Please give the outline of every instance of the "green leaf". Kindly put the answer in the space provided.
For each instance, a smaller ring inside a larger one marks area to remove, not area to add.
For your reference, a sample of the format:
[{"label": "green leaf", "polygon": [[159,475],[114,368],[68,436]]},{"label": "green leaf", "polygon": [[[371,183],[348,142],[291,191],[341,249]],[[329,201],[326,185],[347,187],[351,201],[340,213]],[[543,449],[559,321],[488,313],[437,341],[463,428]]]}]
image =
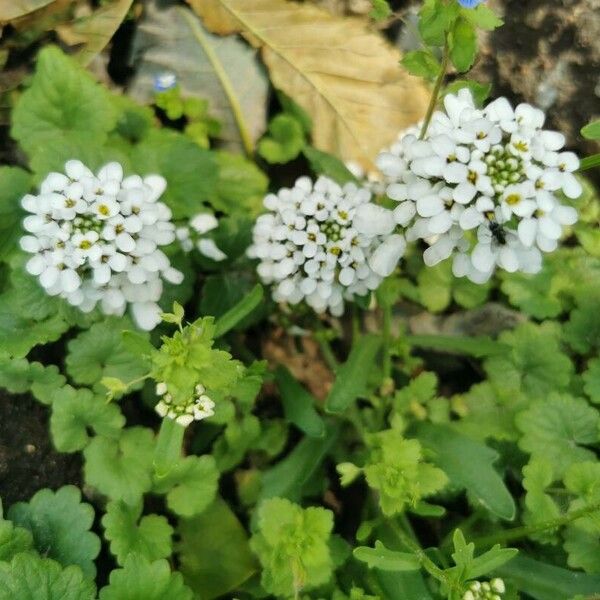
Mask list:
[{"label": "green leaf", "polygon": [[511,350],[509,346],[493,340],[488,336],[468,336],[470,337],[455,335],[408,335],[403,338],[410,344],[416,346],[454,353],[471,355],[480,358],[485,357],[502,356]]},{"label": "green leaf", "polygon": [[265,590],[272,594],[287,597],[292,596],[302,590],[307,590],[327,583],[331,579],[333,566],[330,551],[329,542],[333,524],[333,515],[330,511],[320,507],[311,507],[304,509],[286,499],[280,498],[272,498],[261,503],[257,510],[256,523],[256,530],[250,542],[251,548],[258,557],[263,568],[261,582]]},{"label": "green leaf", "polygon": [[581,129],[581,135],[587,139],[596,140],[600,139],[600,118],[599,120],[593,121],[586,125]]},{"label": "green leaf", "polygon": [[590,532],[574,526],[568,526],[564,533],[564,549],[568,554],[567,562],[570,567],[581,569],[589,573],[600,573],[600,545],[597,532]]},{"label": "green leaf", "polygon": [[342,161],[335,156],[317,149],[307,144],[302,150],[303,154],[308,161],[311,169],[316,175],[324,175],[332,179],[341,185],[350,182],[356,182],[356,177],[350,171]]},{"label": "green leaf", "polygon": [[214,208],[229,214],[243,212],[256,217],[263,209],[262,201],[268,189],[268,179],[264,172],[258,168],[256,164],[240,155],[220,151],[215,154],[219,167],[219,178],[216,184],[215,194],[211,199],[211,203]]},{"label": "green leaf", "polygon": [[187,137],[173,130],[162,129],[151,131],[146,138],[135,147],[132,157],[133,165],[136,171],[142,175],[159,172],[167,181],[167,187],[161,198],[172,210],[174,220],[193,216],[202,210],[204,202],[215,196],[218,182],[218,163],[213,153],[200,147]]},{"label": "green leaf", "polygon": [[16,526],[10,521],[0,519],[0,562],[10,562],[15,555],[30,550],[33,545],[33,538],[31,532],[27,529]]},{"label": "green leaf", "polygon": [[29,174],[20,168],[3,166],[0,169],[0,260],[5,260],[15,247],[19,238],[23,233],[20,221],[25,214],[20,205],[20,200],[29,190],[31,183]]},{"label": "green leaf", "polygon": [[257,569],[256,560],[250,550],[247,534],[236,516],[225,501],[219,497],[200,515],[190,519],[181,519],[177,529],[180,539],[176,549],[181,571],[187,584],[205,600],[209,600],[230,593],[253,575]]},{"label": "green leaf", "polygon": [[542,325],[523,323],[513,330],[504,332],[499,337],[499,342],[512,348],[510,352],[497,356],[490,356],[484,363],[484,367],[492,383],[516,394],[523,392],[534,399],[546,397],[551,392],[566,389],[570,382],[573,369],[570,359],[562,352],[555,324],[548,322]]},{"label": "green leaf", "polygon": [[429,50],[416,50],[405,53],[401,61],[401,64],[407,71],[413,75],[430,79],[435,78],[439,73],[441,67],[439,62]]},{"label": "green leaf", "polygon": [[50,428],[54,444],[59,452],[73,452],[84,449],[90,439],[89,431],[93,430],[96,434],[107,437],[118,438],[121,430],[125,423],[125,419],[117,405],[111,403],[107,403],[105,399],[95,395],[88,389],[75,389],[68,385],[56,391],[53,402]]},{"label": "green leaf", "polygon": [[366,374],[370,372],[374,365],[376,357],[381,345],[381,337],[374,335],[364,335],[354,345],[346,362],[337,369],[335,381],[324,405],[328,413],[341,413],[358,398],[367,393],[367,379]]},{"label": "green leaf", "polygon": [[306,110],[299,105],[296,101],[280,89],[276,89],[275,91],[283,112],[294,117],[302,126],[304,133],[308,136],[312,132],[313,125],[311,117]]},{"label": "green leaf", "polygon": [[193,593],[184,583],[180,573],[170,571],[169,563],[165,560],[159,560],[151,562],[146,558],[138,554],[131,554],[126,558],[123,568],[114,570],[110,573],[109,585],[100,590],[99,600],[166,600],[193,600]]},{"label": "green leaf", "polygon": [[304,132],[301,124],[294,116],[283,113],[274,117],[270,122],[268,126],[268,135],[264,137],[259,141],[257,149],[259,155],[265,159],[268,163],[275,164],[281,164],[289,162],[298,156],[305,144]]},{"label": "green leaf", "polygon": [[216,321],[214,338],[220,337],[234,328],[242,321],[248,317],[261,303],[264,293],[263,287],[258,283],[247,295],[225,313]]},{"label": "green leaf", "polygon": [[87,576],[93,578],[96,572],[94,561],[100,550],[100,541],[97,535],[90,531],[94,518],[94,511],[91,505],[81,502],[81,493],[79,489],[69,485],[61,488],[55,492],[45,489],[38,491],[28,503],[19,502],[10,507],[8,517],[14,524],[29,530],[33,537],[34,546],[40,554],[53,558],[65,566],[78,565]]},{"label": "green leaf", "polygon": [[154,491],[167,494],[167,504],[170,510],[183,517],[192,517],[201,513],[215,500],[218,484],[219,474],[213,457],[209,455],[203,456],[188,456],[175,465],[165,477],[155,479],[154,486]]},{"label": "green leaf", "polygon": [[588,362],[586,371],[582,375],[584,382],[584,390],[592,402],[599,404],[600,402],[600,358],[595,358]]},{"label": "green leaf", "polygon": [[427,45],[440,46],[444,45],[445,32],[449,30],[453,22],[457,18],[459,8],[457,3],[451,2],[447,3],[442,0],[426,0],[423,5],[420,12],[420,17],[418,25],[420,34]]},{"label": "green leaf", "polygon": [[576,572],[539,562],[525,555],[520,555],[501,567],[498,571],[498,575],[509,580],[521,591],[535,600],[567,600],[578,594],[594,596],[600,588],[600,576],[591,576],[580,572]]},{"label": "green leaf", "polygon": [[185,427],[181,425],[171,418],[163,418],[156,442],[153,462],[155,475],[160,478],[166,476],[179,460],[181,457],[185,431]]},{"label": "green leaf", "polygon": [[102,519],[106,539],[110,542],[111,553],[116,557],[119,565],[124,565],[128,555],[132,553],[140,555],[150,561],[169,557],[172,552],[172,539],[173,530],[165,517],[153,514],[141,517],[142,513],[142,502],[140,501],[132,505],[126,504],[121,501],[113,501],[108,503],[105,514]]},{"label": "green leaf", "polygon": [[84,69],[54,46],[47,46],[41,50],[38,56],[35,74],[29,88],[20,98],[13,111],[11,133],[32,160],[40,149],[51,148],[62,142],[71,142],[93,146],[101,146],[106,140],[107,134],[116,125],[117,113],[107,93]]},{"label": "green leaf", "polygon": [[54,399],[55,391],[62,387],[66,380],[60,373],[56,365],[45,366],[38,362],[30,362],[23,358],[12,358],[5,353],[0,353],[0,386],[13,393],[22,393],[29,391],[41,402],[48,404]]},{"label": "green leaf", "polygon": [[392,13],[392,11],[387,0],[370,0],[372,5],[372,9],[369,13],[369,17],[376,21],[382,21],[390,17]]},{"label": "green leaf", "polygon": [[416,555],[410,553],[393,551],[386,548],[380,541],[376,541],[374,548],[362,546],[356,547],[353,551],[353,555],[357,560],[367,563],[370,568],[376,568],[386,571],[412,571],[420,569],[420,562]]},{"label": "green leaf", "polygon": [[597,410],[589,406],[585,400],[564,394],[553,393],[543,400],[532,403],[528,409],[518,414],[515,422],[523,435],[519,442],[519,446],[534,457],[544,457],[552,462],[556,474],[560,477],[570,465],[576,462],[593,459],[594,453],[583,446],[598,443],[599,435],[600,415]]},{"label": "green leaf", "polygon": [[571,312],[569,321],[564,325],[564,338],[569,344],[573,348],[581,354],[587,354],[591,352],[597,352],[600,348],[600,319],[598,319],[598,306],[600,302],[600,294],[595,289],[587,293],[582,294],[578,299],[577,304],[577,308]]},{"label": "green leaf", "polygon": [[513,520],[516,510],[514,501],[505,484],[492,465],[500,457],[496,451],[483,444],[470,439],[458,433],[448,426],[429,424],[420,424],[417,430],[420,439],[425,447],[434,453],[432,459],[447,475],[451,483],[457,487],[466,489],[472,497],[482,506],[493,514],[505,520]]},{"label": "green leaf", "polygon": [[15,556],[11,563],[0,563],[0,600],[94,600],[96,596],[96,589],[94,583],[84,575],[80,568],[76,566],[62,568],[59,563],[47,558],[41,558],[29,553],[23,553]]},{"label": "green leaf", "polygon": [[325,425],[323,420],[316,410],[315,407],[317,401],[293,376],[285,366],[279,365],[275,372],[276,381],[280,392],[286,418],[289,422],[294,424],[308,436],[311,437],[322,438],[325,434]]},{"label": "green leaf", "polygon": [[[140,378],[148,372],[147,362],[140,356],[129,351],[122,340],[122,332],[132,327],[128,319],[110,317],[93,325],[86,331],[82,332],[68,343],[68,352],[66,360],[67,372],[78,384],[89,385],[98,384],[103,377],[114,377],[125,382]],[[132,386],[133,390],[141,387],[141,382]]]},{"label": "green leaf", "polygon": [[149,429],[136,427],[123,430],[119,440],[96,436],[84,450],[85,464],[84,470],[86,483],[95,487],[103,494],[114,500],[122,500],[130,505],[137,502],[142,495],[151,489],[152,482],[151,477],[154,446],[153,432]]},{"label": "green leaf", "polygon": [[483,84],[473,80],[468,80],[458,79],[447,85],[444,89],[444,95],[449,94],[457,94],[459,90],[465,88],[469,89],[473,97],[476,106],[482,107],[489,96],[492,88],[492,83]]},{"label": "green leaf", "polygon": [[[529,464],[523,467],[523,486],[527,491],[525,498],[526,511],[523,519],[528,525],[550,520],[559,517],[561,512],[558,506],[552,497],[546,493],[546,488],[550,486],[555,479],[553,463],[544,456],[539,456],[532,459]],[[550,542],[555,541],[554,531],[550,530],[528,536],[536,540]]]},{"label": "green leaf", "polygon": [[450,56],[452,63],[459,72],[465,72],[469,70],[473,64],[477,53],[477,38],[474,26],[465,18],[459,17],[454,23],[449,36]]},{"label": "green leaf", "polygon": [[503,25],[504,24],[503,20],[496,15],[489,7],[483,4],[481,4],[474,9],[461,9],[461,15],[468,20],[475,26],[485,30],[491,31]]}]

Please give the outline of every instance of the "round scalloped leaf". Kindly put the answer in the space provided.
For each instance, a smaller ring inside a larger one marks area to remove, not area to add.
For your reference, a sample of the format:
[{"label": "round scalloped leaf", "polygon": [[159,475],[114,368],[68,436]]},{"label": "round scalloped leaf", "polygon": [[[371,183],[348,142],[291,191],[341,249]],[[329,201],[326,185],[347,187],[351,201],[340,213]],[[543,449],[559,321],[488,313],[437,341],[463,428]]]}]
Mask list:
[{"label": "round scalloped leaf", "polygon": [[23,553],[15,556],[11,563],[0,563],[0,600],[94,600],[96,596],[96,589],[94,584],[90,579],[86,578],[80,568],[74,565],[64,568],[56,561],[46,558],[42,558],[30,553]]},{"label": "round scalloped leaf", "polygon": [[23,393],[30,390],[37,399],[44,403],[48,403],[54,392],[65,384],[65,379],[54,364],[46,366],[38,362],[30,362],[24,358],[12,358],[5,353],[0,353],[0,386],[13,393]]},{"label": "round scalloped leaf", "polygon": [[166,600],[193,600],[192,591],[186,586],[180,573],[171,573],[169,563],[165,560],[158,560],[152,563],[144,557],[137,554],[130,554],[127,558],[123,568],[112,571],[109,585],[100,590],[99,600]]},{"label": "round scalloped leaf", "polygon": [[600,358],[595,358],[588,362],[588,368],[582,375],[584,382],[584,390],[593,403],[600,403]]},{"label": "round scalloped leaf", "polygon": [[94,519],[94,511],[91,505],[81,502],[81,493],[79,489],[69,485],[61,488],[55,492],[45,489],[38,491],[28,503],[20,502],[12,506],[8,512],[8,518],[15,524],[31,531],[35,547],[40,554],[54,559],[64,565],[78,565],[87,576],[94,577],[96,571],[94,561],[100,550],[100,538],[90,530]]},{"label": "round scalloped leaf", "polygon": [[30,530],[15,526],[11,521],[0,520],[0,561],[4,562],[9,561],[17,554],[29,550],[33,544],[33,540]]},{"label": "round scalloped leaf", "polygon": [[153,514],[140,518],[142,511],[142,505],[141,501],[132,506],[120,501],[113,501],[108,504],[102,523],[105,529],[105,538],[110,541],[110,550],[117,558],[118,564],[123,565],[129,553],[137,553],[152,561],[157,559],[170,557],[172,550],[172,536],[173,530],[165,517]]},{"label": "round scalloped leaf", "polygon": [[154,448],[154,436],[152,430],[139,427],[123,430],[119,439],[112,439],[100,436],[94,437],[84,451],[85,461],[84,473],[86,482],[95,487],[103,494],[114,500],[121,500],[130,504],[137,502],[144,493],[151,489],[151,477]]}]

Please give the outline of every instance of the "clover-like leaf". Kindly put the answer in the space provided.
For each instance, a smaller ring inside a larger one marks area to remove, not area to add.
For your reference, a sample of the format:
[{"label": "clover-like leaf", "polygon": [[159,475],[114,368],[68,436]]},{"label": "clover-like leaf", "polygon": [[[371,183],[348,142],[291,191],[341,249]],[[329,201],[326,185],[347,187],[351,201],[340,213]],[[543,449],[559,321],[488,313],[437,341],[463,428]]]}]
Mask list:
[{"label": "clover-like leaf", "polygon": [[166,600],[193,600],[193,593],[184,583],[180,573],[172,573],[167,560],[159,560],[152,562],[138,554],[130,554],[125,561],[123,568],[114,570],[110,575],[109,585],[100,590],[99,600]]},{"label": "clover-like leaf", "polygon": [[107,403],[103,397],[96,396],[88,389],[76,389],[68,385],[56,392],[52,407],[50,425],[53,441],[57,449],[62,452],[73,452],[83,449],[90,439],[89,431],[93,430],[96,434],[108,437],[118,438],[121,428],[125,425],[125,420],[118,406],[113,403]]},{"label": "clover-like leaf", "polygon": [[105,529],[105,536],[110,542],[110,550],[116,557],[119,564],[123,566],[129,553],[139,554],[151,561],[169,557],[172,552],[172,536],[173,530],[165,517],[153,514],[141,517],[142,511],[142,504],[140,500],[132,506],[120,501],[112,501],[107,505],[106,513],[102,519],[102,524]]},{"label": "clover-like leaf", "polygon": [[124,429],[118,440],[96,435],[84,450],[85,462],[84,470],[86,482],[95,487],[102,493],[114,500],[122,500],[130,505],[137,502],[141,496],[151,488],[151,476],[154,447],[154,436],[151,430],[139,427]]},{"label": "clover-like leaf", "polygon": [[132,327],[128,319],[110,317],[94,325],[69,342],[66,362],[68,374],[78,383],[85,385],[93,385],[101,381],[102,377],[114,377],[126,382],[136,379],[147,373],[146,361],[140,356],[130,351],[123,341],[122,332]]},{"label": "clover-like leaf", "polygon": [[154,490],[159,493],[166,493],[168,507],[176,514],[186,517],[191,517],[199,514],[209,506],[215,498],[218,485],[219,474],[213,457],[209,455],[199,457],[195,456],[188,456],[175,465],[173,469],[164,477],[155,479]]},{"label": "clover-like leaf", "polygon": [[40,554],[53,558],[65,566],[78,565],[87,576],[93,577],[96,571],[94,561],[100,550],[100,541],[97,535],[90,531],[94,518],[94,511],[91,505],[81,502],[81,493],[79,489],[69,485],[61,488],[55,492],[45,489],[38,491],[28,503],[20,502],[13,505],[8,512],[8,517],[14,524],[27,529],[32,533],[34,545]]},{"label": "clover-like leaf", "polygon": [[11,563],[0,562],[0,600],[94,600],[96,596],[96,589],[93,581],[86,577],[79,567],[73,565],[64,568],[57,562],[48,558],[42,558],[30,553],[22,553],[15,556]]},{"label": "clover-like leaf", "polygon": [[583,399],[555,393],[545,399],[536,401],[526,410],[517,415],[516,423],[523,435],[519,442],[520,447],[535,457],[544,457],[552,462],[556,475],[561,476],[572,463],[593,459],[595,454],[584,446],[596,444],[599,439],[600,414]]}]

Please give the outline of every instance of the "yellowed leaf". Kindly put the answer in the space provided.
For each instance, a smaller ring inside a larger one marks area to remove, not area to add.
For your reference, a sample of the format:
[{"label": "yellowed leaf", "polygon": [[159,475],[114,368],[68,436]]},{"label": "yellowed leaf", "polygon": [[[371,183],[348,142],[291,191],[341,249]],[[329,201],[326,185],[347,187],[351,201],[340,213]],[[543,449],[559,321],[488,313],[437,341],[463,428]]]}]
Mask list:
[{"label": "yellowed leaf", "polygon": [[64,42],[69,45],[84,45],[74,56],[83,66],[89,64],[94,57],[105,48],[125,18],[134,0],[113,0],[89,15],[69,23],[65,23],[56,27],[56,31]]},{"label": "yellowed leaf", "polygon": [[354,160],[370,169],[378,152],[392,143],[399,132],[423,117],[428,100],[428,93],[421,81],[407,74],[400,67],[400,52],[387,43],[381,35],[368,29],[366,20],[358,18],[335,16],[310,4],[299,4],[282,0],[187,0],[193,9],[200,15],[208,29],[219,34],[241,33],[253,46],[260,48],[274,85],[290,96],[310,114],[313,120],[313,143],[318,149],[335,154],[345,160]]},{"label": "yellowed leaf", "polygon": [[54,0],[0,0],[0,23],[3,24],[38,10],[54,2]]}]

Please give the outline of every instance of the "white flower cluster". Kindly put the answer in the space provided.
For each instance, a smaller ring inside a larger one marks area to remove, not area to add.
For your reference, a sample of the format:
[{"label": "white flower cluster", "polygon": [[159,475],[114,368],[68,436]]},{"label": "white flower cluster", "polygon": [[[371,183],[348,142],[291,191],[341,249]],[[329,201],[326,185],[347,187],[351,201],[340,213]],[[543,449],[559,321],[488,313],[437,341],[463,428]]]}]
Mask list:
[{"label": "white flower cluster", "polygon": [[541,268],[542,252],[550,252],[556,248],[564,226],[573,224],[578,216],[574,208],[560,204],[557,194],[561,189],[568,198],[578,198],[582,188],[573,173],[580,165],[575,153],[560,151],[566,140],[561,133],[542,129],[545,118],[543,111],[522,103],[514,109],[506,98],[499,98],[480,110],[475,107],[470,92],[464,88],[456,95],[447,95],[444,99],[445,111],[434,112],[425,139],[421,140],[414,130],[407,133],[390,150],[379,155],[376,163],[387,179],[387,195],[399,204],[388,216],[406,229],[407,240],[423,238],[430,244],[424,254],[425,264],[432,266],[454,254],[453,271],[456,276],[466,276],[476,282],[485,282],[498,266],[508,271],[538,272]]},{"label": "white flower cluster", "polygon": [[396,224],[387,218],[388,228],[381,227],[378,234],[368,233],[368,223],[358,231],[358,208],[368,206],[378,215],[386,215],[384,209],[370,203],[371,192],[352,183],[341,186],[327,177],[320,177],[314,184],[308,177],[301,177],[292,188],[283,188],[276,194],[268,194],[263,203],[269,211],[258,218],[253,231],[253,245],[247,250],[250,257],[259,259],[258,272],[263,282],[275,284],[273,294],[274,300],[294,304],[304,300],[317,312],[329,311],[334,315],[342,315],[345,299],[350,299],[355,295],[364,295],[377,288],[384,277],[390,274],[405,249],[405,238],[399,234],[390,235]]},{"label": "white flower cluster", "polygon": [[161,310],[158,305],[163,289],[163,279],[175,284],[181,283],[183,274],[171,266],[168,257],[158,248],[174,241],[175,232],[170,209],[158,199],[166,188],[166,181],[158,175],[123,177],[122,165],[115,162],[105,165],[95,175],[79,160],[69,160],[65,166],[65,173],[50,173],[42,183],[39,195],[26,195],[22,200],[22,207],[31,214],[24,219],[24,227],[30,234],[22,237],[20,242],[22,249],[33,255],[26,264],[27,271],[38,278],[39,282],[48,294],[60,296],[84,312],[90,312],[98,303],[105,314],[123,315],[128,305],[138,326],[147,330],[153,329],[160,321]]},{"label": "white flower cluster", "polygon": [[195,386],[195,395],[189,403],[185,404],[174,404],[171,394],[168,391],[166,383],[161,382],[156,385],[156,394],[162,397],[155,407],[156,412],[162,417],[172,419],[184,427],[190,425],[194,420],[198,421],[214,415],[214,410],[215,404],[205,393],[205,388],[200,384]]},{"label": "white flower cluster", "polygon": [[218,227],[218,222],[214,215],[207,213],[199,213],[190,219],[189,226],[181,226],[176,228],[176,236],[185,252],[190,252],[195,246],[200,253],[216,262],[224,261],[227,257],[226,254],[220,250],[212,239],[201,237],[206,233]]},{"label": "white flower cluster", "polygon": [[505,591],[505,585],[503,580],[499,578],[495,578],[488,582],[481,582],[477,581],[471,582],[463,596],[463,600],[500,600]]}]

